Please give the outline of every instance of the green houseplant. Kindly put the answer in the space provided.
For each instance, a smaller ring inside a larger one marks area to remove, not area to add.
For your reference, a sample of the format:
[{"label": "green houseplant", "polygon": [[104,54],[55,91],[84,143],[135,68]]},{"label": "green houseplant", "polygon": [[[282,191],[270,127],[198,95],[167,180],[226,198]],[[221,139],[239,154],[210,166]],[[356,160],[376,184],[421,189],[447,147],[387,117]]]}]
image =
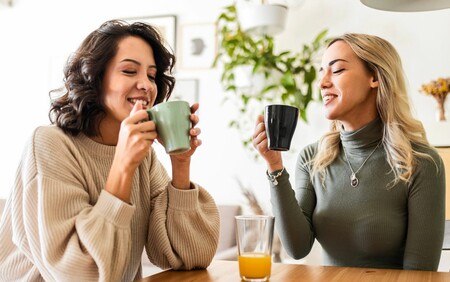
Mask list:
[{"label": "green houseplant", "polygon": [[[237,16],[236,3],[224,8],[217,20],[219,36],[219,44],[218,53],[214,62],[214,66],[221,64],[222,68],[221,82],[226,92],[233,95],[226,95],[225,100],[232,100],[237,106],[236,116],[231,118],[229,126],[238,129],[243,135],[243,146],[248,147],[251,143],[251,136],[256,114],[263,110],[264,105],[271,103],[281,103],[294,106],[299,109],[299,117],[307,123],[307,108],[309,103],[314,100],[314,83],[316,79],[316,68],[314,62],[315,56],[328,40],[326,36],[328,30],[321,31],[309,45],[303,45],[302,50],[297,53],[289,51],[276,52],[274,37],[269,35],[257,35],[245,33],[240,27]],[[247,87],[240,87],[237,82],[236,70],[243,67],[250,68],[250,78],[262,77],[262,85]]]}]

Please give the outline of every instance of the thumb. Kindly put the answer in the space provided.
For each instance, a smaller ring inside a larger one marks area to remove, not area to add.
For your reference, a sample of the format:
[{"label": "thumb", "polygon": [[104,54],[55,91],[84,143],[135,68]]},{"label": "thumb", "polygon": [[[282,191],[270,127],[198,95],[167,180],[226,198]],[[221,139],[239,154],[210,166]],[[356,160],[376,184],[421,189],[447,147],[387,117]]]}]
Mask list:
[{"label": "thumb", "polygon": [[138,111],[142,109],[142,105],[140,101],[137,101],[134,105],[130,113],[130,116],[137,112]]}]

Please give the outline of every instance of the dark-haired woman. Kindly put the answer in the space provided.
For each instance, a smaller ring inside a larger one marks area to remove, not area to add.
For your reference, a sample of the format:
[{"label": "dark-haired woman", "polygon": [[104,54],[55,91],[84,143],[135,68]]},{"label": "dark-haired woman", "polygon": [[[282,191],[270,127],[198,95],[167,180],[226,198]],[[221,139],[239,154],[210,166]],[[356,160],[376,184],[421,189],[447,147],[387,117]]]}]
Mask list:
[{"label": "dark-haired woman", "polygon": [[209,193],[190,179],[190,158],[201,143],[199,139],[198,118],[195,114],[199,104],[191,105],[191,148],[188,152],[170,156],[172,167],[171,178],[157,158],[152,145],[157,136],[154,122],[148,121],[146,109],[169,98],[175,82],[170,74],[176,59],[163,45],[159,34],[153,27],[142,23],[129,24],[121,21],[108,21],[90,34],[70,59],[65,69],[65,88],[50,92],[56,96],[52,101],[49,115],[52,125],[37,128],[26,145],[17,174],[13,190],[8,200],[0,227],[0,281],[132,281],[141,277],[141,256],[144,249],[152,262],[162,268],[185,269],[206,268],[212,260],[218,243],[219,225],[218,209]]}]

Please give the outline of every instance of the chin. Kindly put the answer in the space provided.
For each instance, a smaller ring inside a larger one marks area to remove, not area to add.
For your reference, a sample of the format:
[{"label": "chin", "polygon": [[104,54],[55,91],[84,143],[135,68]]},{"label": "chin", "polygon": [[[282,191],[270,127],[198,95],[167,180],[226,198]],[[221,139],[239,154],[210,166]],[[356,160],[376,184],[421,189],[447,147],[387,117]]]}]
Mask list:
[{"label": "chin", "polygon": [[333,116],[333,113],[326,110],[325,111],[325,118],[329,120],[334,120],[337,118],[334,114]]}]

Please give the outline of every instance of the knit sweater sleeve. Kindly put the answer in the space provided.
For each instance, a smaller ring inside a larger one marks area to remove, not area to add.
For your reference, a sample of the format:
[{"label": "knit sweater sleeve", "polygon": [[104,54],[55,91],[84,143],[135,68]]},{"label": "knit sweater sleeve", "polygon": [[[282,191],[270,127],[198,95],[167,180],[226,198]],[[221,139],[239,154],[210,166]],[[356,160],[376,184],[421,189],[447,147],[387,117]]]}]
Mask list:
[{"label": "knit sweater sleeve", "polygon": [[293,189],[289,180],[289,175],[286,171],[278,179],[278,185],[271,184],[271,201],[275,218],[276,229],[280,237],[284,247],[288,254],[295,259],[300,259],[309,254],[315,239],[312,223],[312,216],[316,203],[316,199],[307,163],[314,151],[313,146],[308,146],[299,153],[297,161],[295,175],[295,189]]},{"label": "knit sweater sleeve", "polygon": [[23,161],[17,180],[13,204],[13,240],[20,250],[34,265],[46,281],[119,281],[123,274],[130,251],[130,223],[135,207],[128,205],[105,191],[101,192],[95,202],[89,198],[84,182],[86,178],[82,176],[81,164],[77,162],[76,149],[66,136],[59,131],[37,130],[23,155]]},{"label": "knit sweater sleeve", "polygon": [[407,239],[405,249],[403,267],[405,269],[436,270],[439,264],[443,240],[445,220],[445,169],[441,158],[436,152],[432,151],[428,153],[434,159],[423,158],[419,159],[417,167],[412,180],[409,186],[408,203],[408,218]]},{"label": "knit sweater sleeve", "polygon": [[[189,270],[206,268],[210,263],[213,258],[217,247],[219,235],[219,215],[217,207],[213,199],[207,191],[199,185],[192,183],[192,189],[188,190],[183,190],[177,189],[167,182],[163,182],[158,178],[152,177],[153,181],[151,185],[153,191],[151,195],[151,200],[152,210],[150,216],[150,222],[148,230],[148,238],[146,246],[147,255],[152,262],[162,268],[183,269]],[[160,175],[163,170],[160,162],[156,161],[152,163],[150,175]],[[155,155],[152,159],[156,159]]]}]

